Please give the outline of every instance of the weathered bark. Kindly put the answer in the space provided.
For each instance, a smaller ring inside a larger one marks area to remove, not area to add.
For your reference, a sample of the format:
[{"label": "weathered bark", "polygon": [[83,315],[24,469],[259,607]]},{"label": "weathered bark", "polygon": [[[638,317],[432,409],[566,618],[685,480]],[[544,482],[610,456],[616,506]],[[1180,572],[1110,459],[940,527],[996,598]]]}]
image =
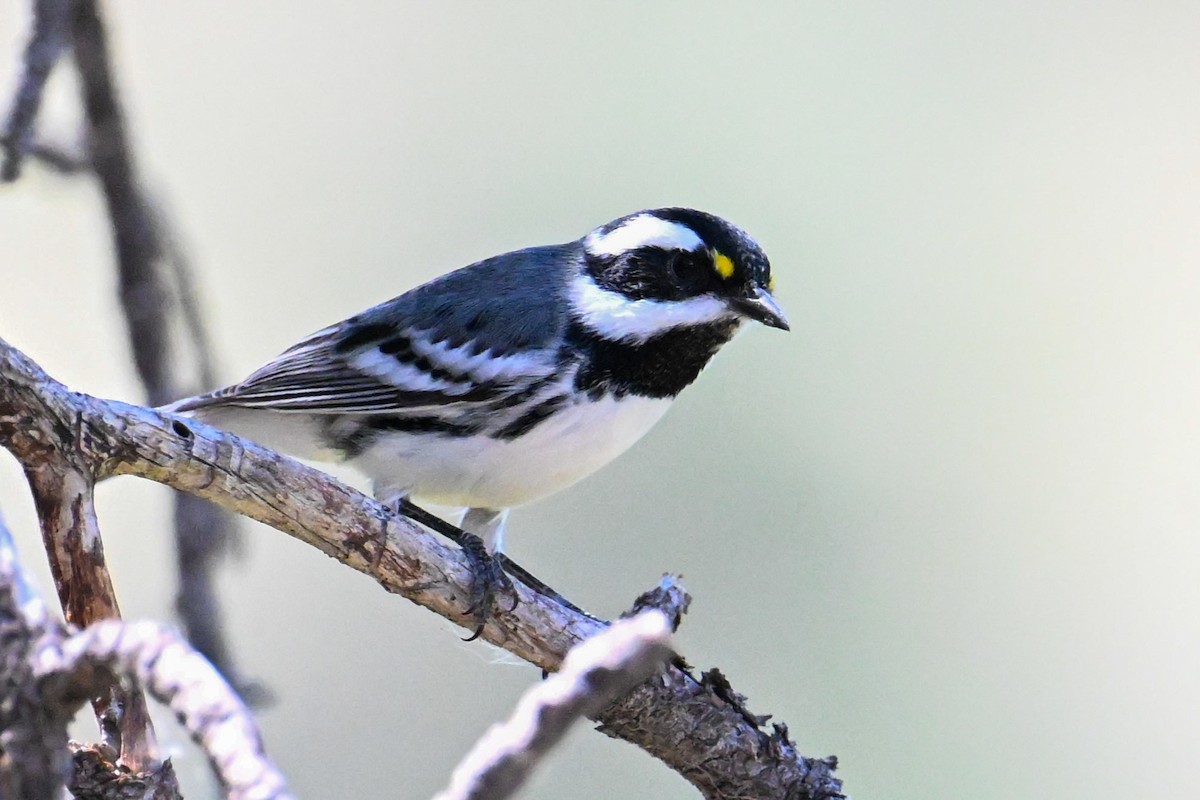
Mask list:
[{"label": "weathered bark", "polygon": [[[61,605],[68,623],[82,629],[101,620],[121,618],[116,595],[106,563],[94,506],[93,485],[84,465],[70,463],[62,451],[53,451],[57,456],[24,463],[25,471],[33,493],[45,546]],[[93,703],[103,733],[124,764],[136,773],[154,770],[157,759],[154,731],[144,697],[136,688],[112,683],[98,688]]]}]

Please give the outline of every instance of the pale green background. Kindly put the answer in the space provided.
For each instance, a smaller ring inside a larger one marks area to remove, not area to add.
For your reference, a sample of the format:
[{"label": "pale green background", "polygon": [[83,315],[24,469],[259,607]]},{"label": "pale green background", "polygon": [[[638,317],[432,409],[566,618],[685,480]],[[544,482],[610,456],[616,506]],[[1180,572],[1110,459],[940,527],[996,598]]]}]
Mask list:
[{"label": "pale green background", "polygon": [[[1200,739],[1200,495],[1200,363],[1200,4],[1107,2],[495,3],[174,2],[105,4],[143,172],[173,208],[201,274],[224,379],[237,378],[306,333],[461,264],[514,247],[573,238],[617,215],[646,206],[683,203],[724,214],[752,231],[772,257],[793,333],[752,329],[729,347],[655,432],[615,465],[572,490],[512,515],[511,550],[518,560],[597,613],[615,614],[667,569],[684,573],[697,602],[678,638],[695,665],[720,665],[757,710],[786,721],[805,753],[840,755],[847,790],[860,799],[1193,796]],[[457,630],[277,532],[247,525],[244,558],[222,578],[232,636],[245,669],[274,687],[280,702],[261,716],[268,747],[305,797],[427,797],[473,740],[539,675],[485,646],[460,644]],[[32,168],[19,184],[0,190],[0,333],[78,390],[138,399],[115,304],[109,241],[95,190]],[[172,615],[165,490],[127,479],[100,488],[102,522],[124,609],[134,618]],[[581,729],[548,763],[525,798],[695,797],[683,781],[636,749]],[[20,471],[0,457],[0,502],[38,576],[46,576]],[[27,4],[3,0],[1,87],[10,87]],[[59,78],[45,128],[59,137],[72,132],[70,82]],[[181,744],[183,771],[202,770]]]}]

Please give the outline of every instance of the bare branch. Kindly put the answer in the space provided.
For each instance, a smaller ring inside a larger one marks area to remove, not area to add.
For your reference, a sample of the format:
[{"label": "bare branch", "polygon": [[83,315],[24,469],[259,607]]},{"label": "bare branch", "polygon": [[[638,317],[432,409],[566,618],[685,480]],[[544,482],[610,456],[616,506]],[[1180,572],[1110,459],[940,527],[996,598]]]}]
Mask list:
[{"label": "bare branch", "polygon": [[98,669],[136,677],[152,696],[169,706],[194,739],[206,753],[230,800],[288,800],[290,796],[283,776],[264,753],[258,729],[248,709],[208,661],[170,628],[155,622],[127,623],[108,619],[77,633],[54,648],[39,653],[37,674],[51,690],[66,695],[70,688],[90,685]]},{"label": "bare branch", "polygon": [[667,574],[661,578],[659,585],[637,597],[630,610],[622,614],[622,618],[632,617],[651,609],[656,610],[665,615],[670,622],[672,631],[676,631],[691,603],[691,599],[676,576]]},{"label": "bare branch", "polygon": [[[44,543],[65,617],[69,623],[82,628],[100,620],[120,617],[115,591],[107,568],[95,513],[93,487],[89,472],[66,453],[55,450],[55,457],[38,459],[23,464],[34,498]],[[103,733],[116,739],[111,744],[120,754],[121,761],[136,773],[151,770],[158,761],[154,732],[144,698],[136,688],[110,684],[97,689],[93,703]]]},{"label": "bare branch", "polygon": [[[0,339],[0,442],[24,463],[58,441],[87,461],[98,478],[119,474],[138,475],[211,500],[299,538],[358,571],[369,574],[383,586],[467,628],[474,621],[467,611],[473,581],[466,558],[439,538],[394,515],[387,508],[325,474],[235,436],[148,409],[70,392],[27,358]],[[832,763],[799,755],[781,727],[768,735],[704,684],[672,666],[596,716],[606,733],[637,744],[681,773],[710,798],[823,798],[840,796],[840,782],[832,774]],[[499,609],[484,628],[481,637],[544,669],[557,670],[568,649],[604,629],[604,625],[516,583],[518,605],[510,611]]]},{"label": "bare branch", "polygon": [[3,150],[3,162],[0,166],[0,181],[13,181],[19,176],[22,160],[32,146],[34,123],[40,108],[45,85],[51,71],[67,47],[70,0],[37,0],[33,5],[33,26],[24,56],[23,73],[7,120],[5,133],[0,139],[0,146]]},{"label": "bare branch", "polygon": [[79,468],[65,465],[59,458],[26,465],[26,475],[30,483],[38,513],[44,543],[67,621],[81,627],[101,619],[119,617],[119,610],[105,560],[94,508],[92,483]]},{"label": "bare branch", "polygon": [[54,172],[64,176],[90,173],[91,165],[86,155],[82,153],[78,147],[73,148],[68,146],[43,140],[34,140],[26,155]]},{"label": "bare branch", "polygon": [[66,786],[68,796],[85,800],[181,800],[181,793],[176,776],[169,760],[155,771],[135,772],[117,763],[117,754],[102,744],[83,743],[72,740],[68,745],[71,757],[71,770]]},{"label": "bare branch", "polygon": [[580,717],[598,713],[604,706],[656,672],[672,654],[669,642],[670,622],[661,612],[651,611],[620,621],[569,651],[560,672],[525,692],[508,721],[494,725],[455,769],[449,787],[436,796],[435,800],[504,800],[523,784],[532,770]]}]

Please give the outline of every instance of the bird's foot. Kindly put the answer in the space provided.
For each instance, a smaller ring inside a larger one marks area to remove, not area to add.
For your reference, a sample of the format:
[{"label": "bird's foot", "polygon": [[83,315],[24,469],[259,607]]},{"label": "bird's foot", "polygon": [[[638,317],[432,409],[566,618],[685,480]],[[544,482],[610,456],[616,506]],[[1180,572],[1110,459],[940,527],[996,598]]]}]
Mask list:
[{"label": "bird's foot", "polygon": [[487,621],[495,610],[497,595],[505,595],[512,600],[508,612],[516,608],[518,600],[515,588],[511,580],[504,570],[500,560],[488,552],[482,539],[474,534],[463,532],[459,544],[471,564],[473,579],[471,602],[467,612],[475,618],[476,628],[472,635],[463,641],[473,641],[480,636]]},{"label": "bird's foot", "polygon": [[495,609],[495,599],[498,594],[505,594],[513,600],[507,611],[515,609],[518,602],[516,591],[500,560],[489,553],[482,539],[436,516],[414,504],[405,497],[396,502],[395,510],[399,514],[409,518],[446,537],[460,546],[471,565],[473,580],[471,600],[467,613],[473,616],[476,623],[474,633],[464,641],[473,641],[480,636],[487,621]]}]

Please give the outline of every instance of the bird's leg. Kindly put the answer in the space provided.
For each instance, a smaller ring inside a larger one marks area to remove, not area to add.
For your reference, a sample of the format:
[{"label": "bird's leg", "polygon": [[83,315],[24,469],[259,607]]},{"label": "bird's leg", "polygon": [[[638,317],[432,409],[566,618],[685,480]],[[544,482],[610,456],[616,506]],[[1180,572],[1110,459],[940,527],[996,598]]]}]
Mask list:
[{"label": "bird's leg", "polygon": [[568,601],[552,588],[506,556],[502,551],[508,511],[497,511],[489,509],[473,508],[468,510],[462,524],[463,529],[477,534],[482,538],[493,560],[503,572],[512,575],[540,594],[568,608],[592,619],[596,619]]},{"label": "bird's leg", "polygon": [[508,514],[508,510],[497,510],[485,508],[469,508],[462,520],[460,527],[465,531],[472,533],[481,538],[489,553],[496,554],[502,551]]},{"label": "bird's leg", "polygon": [[[490,616],[494,606],[496,593],[504,593],[511,596],[512,604],[507,611],[515,609],[517,602],[516,591],[498,559],[503,542],[503,538],[508,511],[482,508],[469,508],[460,525],[465,534],[476,539],[461,546],[473,561],[473,566],[487,573],[477,571],[477,575],[485,575],[484,580],[477,579],[471,610],[482,620]],[[476,553],[470,552],[469,547],[478,549]]]},{"label": "bird's leg", "polygon": [[[469,532],[442,519],[414,504],[404,496],[393,502],[396,512],[446,537],[460,546],[471,563],[476,586],[476,599],[486,594],[489,613],[497,589],[501,588],[507,593],[513,591],[508,575],[514,576],[529,588],[571,610],[597,621],[603,622],[570,602],[550,586],[533,575],[502,552],[488,553],[487,543],[501,544],[505,519],[500,519],[496,530],[484,530],[484,536],[492,541],[486,543],[479,535]],[[478,637],[488,614],[478,615],[476,603],[480,600],[474,599],[471,608],[481,622],[468,641]],[[487,577],[495,572],[501,573],[498,581],[492,581]],[[485,512],[490,516],[497,512]],[[482,514],[476,517],[482,521]],[[502,586],[495,585],[502,581]]]},{"label": "bird's leg", "polygon": [[395,501],[395,509],[398,514],[407,517],[444,536],[459,545],[470,562],[474,579],[471,605],[467,611],[474,616],[477,623],[476,631],[465,641],[472,641],[479,637],[494,607],[494,598],[497,592],[512,595],[515,603],[515,591],[510,580],[489,552],[480,536],[452,524],[417,506],[406,497],[402,497]]}]

